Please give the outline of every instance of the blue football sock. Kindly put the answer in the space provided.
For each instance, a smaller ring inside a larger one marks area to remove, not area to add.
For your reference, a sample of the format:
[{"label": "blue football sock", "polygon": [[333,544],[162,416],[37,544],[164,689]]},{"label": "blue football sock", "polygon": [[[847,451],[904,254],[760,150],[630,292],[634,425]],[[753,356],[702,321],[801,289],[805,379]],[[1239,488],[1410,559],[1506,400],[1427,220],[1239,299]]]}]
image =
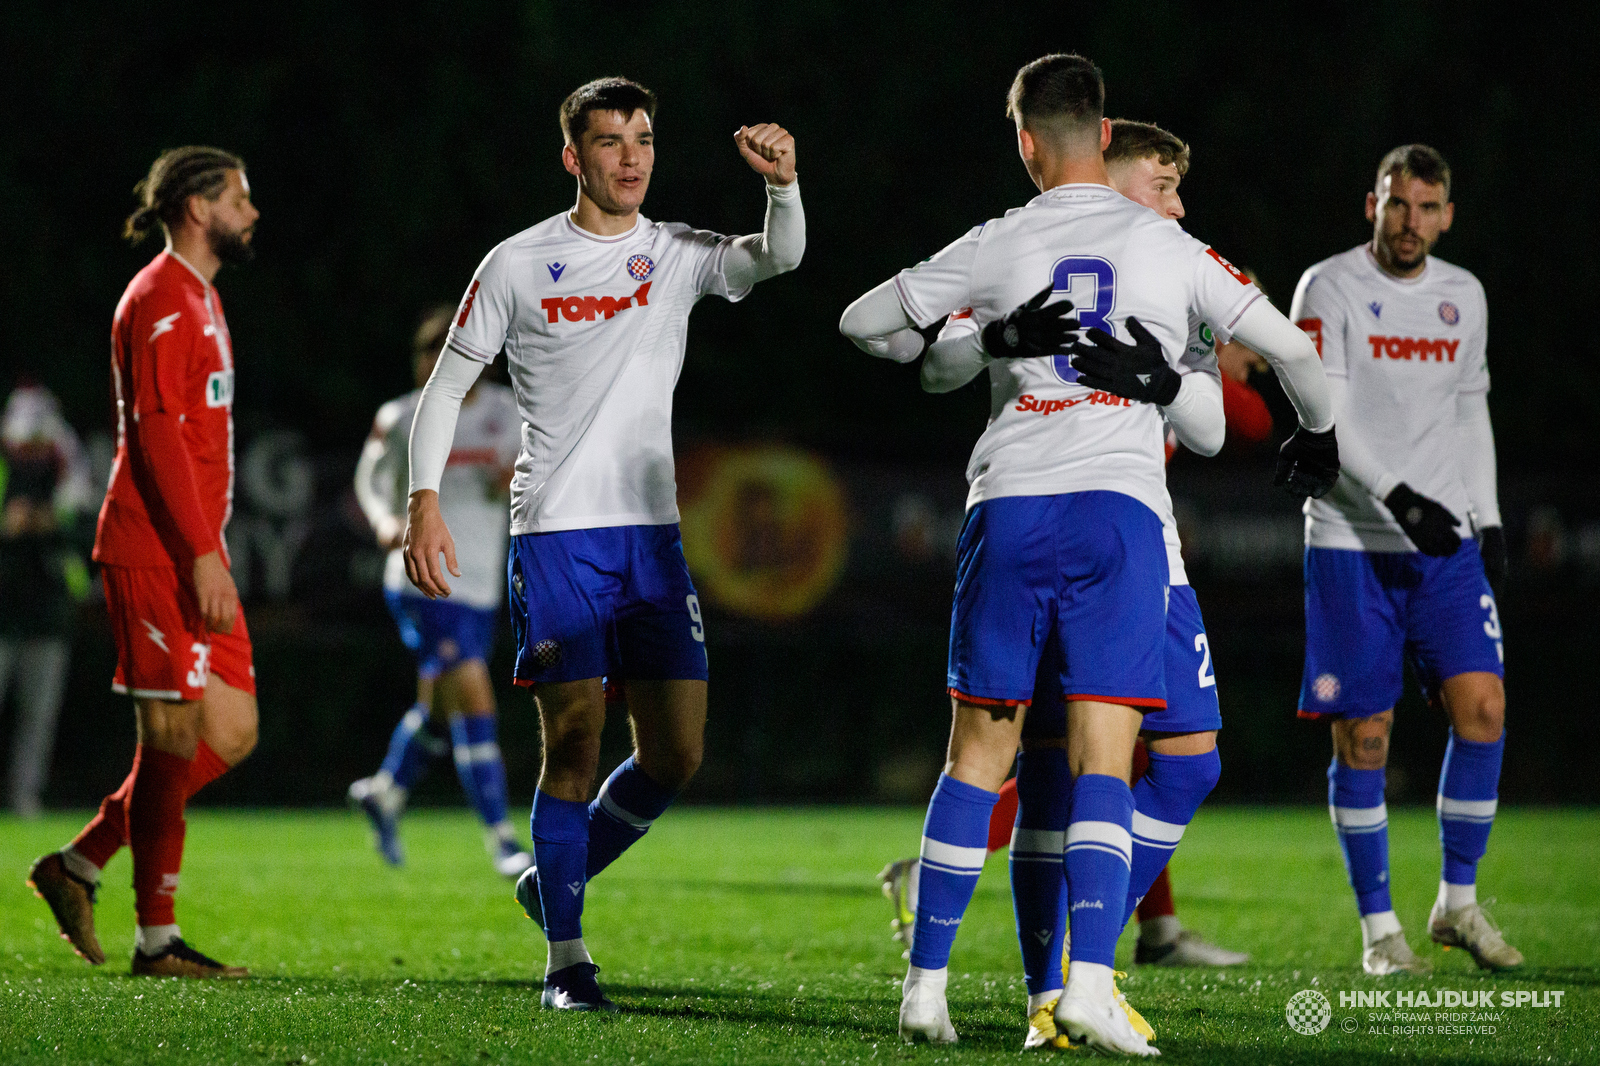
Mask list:
[{"label": "blue football sock", "polygon": [[1359,912],[1362,916],[1391,912],[1393,908],[1390,893],[1386,805],[1384,801],[1385,773],[1383,769],[1363,770],[1346,766],[1335,756],[1328,771],[1330,812],[1344,855],[1351,884],[1356,894]]},{"label": "blue football sock", "polygon": [[379,770],[388,773],[396,785],[409,790],[422,779],[434,759],[448,750],[448,741],[432,732],[428,708],[419,702],[409,709],[394,729],[386,755]]},{"label": "blue football sock", "polygon": [[493,714],[483,715],[451,715],[450,722],[455,767],[464,792],[485,825],[498,830],[507,824],[507,787],[502,755],[497,742],[497,719]]},{"label": "blue football sock", "polygon": [[1475,885],[1476,865],[1485,852],[1497,807],[1497,795],[1505,741],[1504,732],[1494,743],[1474,742],[1463,739],[1452,729],[1440,778],[1437,807],[1443,856],[1442,881],[1455,885]]},{"label": "blue football sock", "polygon": [[987,857],[988,823],[998,795],[942,774],[930,802],[922,839],[919,894],[910,964],[923,969],[941,969],[947,966],[954,939]]},{"label": "blue football sock", "polygon": [[1066,838],[1065,867],[1069,890],[1067,896],[1071,938],[1071,959],[1110,967],[1114,961],[1115,946],[1123,925],[1123,908],[1127,897],[1132,847],[1133,796],[1126,782],[1115,776],[1083,773],[1073,784],[1070,817]]},{"label": "blue football sock", "polygon": [[657,783],[637,765],[635,756],[631,756],[613,771],[601,788],[597,798],[588,805],[589,839],[586,876],[591,879],[613,862],[624,851],[643,837],[653,823],[672,803],[677,794]]},{"label": "blue football sock", "polygon": [[1197,755],[1166,755],[1149,752],[1149,769],[1132,787],[1135,808],[1132,824],[1132,858],[1129,889],[1124,912],[1124,926],[1133,915],[1140,901],[1169,862],[1187,826],[1220,777],[1220,754],[1215,750]]},{"label": "blue football sock", "polygon": [[585,803],[558,799],[539,790],[536,794],[532,810],[531,829],[539,895],[547,939],[555,943],[580,938],[584,891],[588,828],[588,809]]},{"label": "blue football sock", "polygon": [[1010,850],[1011,885],[1027,989],[1031,996],[1063,987],[1061,960],[1065,928],[1065,911],[1061,903],[1066,890],[1063,861],[1071,798],[1071,778],[1064,748],[1046,747],[1022,752],[1017,759],[1018,812]]}]

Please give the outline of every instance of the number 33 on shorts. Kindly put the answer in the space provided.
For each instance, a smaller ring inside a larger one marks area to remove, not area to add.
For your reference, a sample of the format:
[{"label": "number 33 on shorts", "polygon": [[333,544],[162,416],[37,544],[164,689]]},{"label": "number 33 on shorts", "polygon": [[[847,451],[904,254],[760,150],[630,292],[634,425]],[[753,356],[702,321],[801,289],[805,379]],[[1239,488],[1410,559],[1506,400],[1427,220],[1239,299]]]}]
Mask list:
[{"label": "number 33 on shorts", "polygon": [[185,682],[190,688],[202,690],[206,688],[209,674],[209,665],[210,645],[195,641],[190,647],[195,656],[193,666],[185,678]]}]

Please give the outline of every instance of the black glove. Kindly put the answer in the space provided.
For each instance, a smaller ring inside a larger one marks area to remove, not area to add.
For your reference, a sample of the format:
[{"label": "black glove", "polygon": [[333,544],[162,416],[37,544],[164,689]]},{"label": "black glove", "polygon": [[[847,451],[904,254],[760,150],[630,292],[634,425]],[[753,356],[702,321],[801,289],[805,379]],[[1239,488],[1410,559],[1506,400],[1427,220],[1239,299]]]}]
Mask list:
[{"label": "black glove", "polygon": [[1160,342],[1133,316],[1126,320],[1127,331],[1135,339],[1133,344],[1122,342],[1104,330],[1092,328],[1073,346],[1071,364],[1078,372],[1080,384],[1128,399],[1164,406],[1176,399],[1181,383],[1181,376],[1168,364]]},{"label": "black glove", "polygon": [[1319,432],[1310,431],[1301,425],[1281,447],[1277,458],[1273,485],[1286,487],[1291,494],[1300,497],[1320,498],[1328,493],[1337,481],[1340,466],[1334,428]]},{"label": "black glove", "polygon": [[986,351],[994,358],[1031,358],[1061,354],[1073,341],[1073,335],[1080,327],[1076,318],[1068,317],[1074,310],[1073,304],[1066,298],[1045,308],[1044,303],[1053,294],[1053,286],[1048,286],[1027,302],[984,327],[981,333],[981,341]]},{"label": "black glove", "polygon": [[1399,483],[1383,501],[1418,549],[1425,554],[1438,557],[1449,556],[1460,547],[1461,539],[1454,529],[1461,523],[1449,510],[1436,501],[1415,492],[1403,483]]},{"label": "black glove", "polygon": [[1492,588],[1498,593],[1500,586],[1505,578],[1508,566],[1508,555],[1504,531],[1501,526],[1488,526],[1478,530],[1477,538],[1486,576]]}]

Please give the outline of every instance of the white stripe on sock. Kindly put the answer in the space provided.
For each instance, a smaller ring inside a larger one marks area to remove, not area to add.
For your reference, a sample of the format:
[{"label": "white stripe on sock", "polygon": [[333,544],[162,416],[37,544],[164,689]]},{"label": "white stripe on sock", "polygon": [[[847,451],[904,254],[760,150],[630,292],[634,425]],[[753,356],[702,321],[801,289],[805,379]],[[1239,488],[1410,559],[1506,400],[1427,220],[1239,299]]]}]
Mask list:
[{"label": "white stripe on sock", "polygon": [[1132,841],[1130,831],[1117,823],[1101,821],[1078,821],[1070,824],[1067,833],[1066,852],[1081,847],[1099,847],[1117,854],[1131,867]]},{"label": "white stripe on sock", "polygon": [[487,741],[471,744],[454,746],[454,760],[459,765],[469,765],[477,763],[486,763],[500,760],[502,755],[497,743],[492,741]]},{"label": "white stripe on sock", "polygon": [[1014,855],[1019,852],[1026,853],[1050,853],[1058,858],[1065,846],[1066,836],[1064,831],[1033,829],[1014,827],[1009,849]]},{"label": "white stripe on sock", "polygon": [[1331,820],[1340,832],[1372,832],[1386,827],[1387,818],[1386,803],[1367,808],[1329,807]]},{"label": "white stripe on sock", "polygon": [[981,871],[987,856],[987,847],[962,847],[938,841],[924,835],[920,854],[923,862],[953,872],[975,875]]},{"label": "white stripe on sock", "polygon": [[428,713],[419,707],[411,707],[402,718],[402,725],[410,732],[415,733],[423,728],[428,718]]},{"label": "white stripe on sock", "polygon": [[1436,805],[1440,818],[1484,823],[1493,821],[1497,808],[1497,799],[1476,801],[1451,799],[1439,793]]},{"label": "white stripe on sock", "polygon": [[619,822],[639,830],[646,830],[653,824],[653,819],[642,818],[620,806],[611,796],[608,788],[602,788],[598,798],[599,803],[602,810]]},{"label": "white stripe on sock", "polygon": [[1163,822],[1134,810],[1132,825],[1132,834],[1143,842],[1170,847],[1174,847],[1180,842],[1187,825]]}]

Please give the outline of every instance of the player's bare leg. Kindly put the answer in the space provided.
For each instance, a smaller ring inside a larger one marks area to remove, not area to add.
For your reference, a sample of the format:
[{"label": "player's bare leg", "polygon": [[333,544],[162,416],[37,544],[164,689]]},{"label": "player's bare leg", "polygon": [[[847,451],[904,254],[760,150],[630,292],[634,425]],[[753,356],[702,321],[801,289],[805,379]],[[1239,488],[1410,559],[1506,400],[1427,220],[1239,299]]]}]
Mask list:
[{"label": "player's bare leg", "polygon": [[[1504,731],[1505,695],[1502,679],[1490,672],[1468,672],[1445,679],[1440,687],[1440,700],[1452,724],[1452,761],[1489,754],[1494,758],[1493,770],[1481,784],[1497,796],[1499,750]],[[1508,944],[1477,900],[1475,878],[1471,884],[1454,884],[1442,877],[1439,894],[1429,916],[1430,936],[1447,949],[1458,946],[1469,951],[1481,969],[1504,969],[1519,966],[1525,961],[1520,951]],[[1475,871],[1476,861],[1484,849],[1498,800],[1455,800],[1442,779],[1438,807],[1446,853],[1463,848],[1469,852],[1464,868]]]},{"label": "player's bare leg", "polygon": [[[1386,814],[1381,791],[1364,801],[1372,806],[1348,808],[1337,802],[1330,803],[1359,901],[1369,894],[1381,893],[1387,899],[1388,877]],[[1380,904],[1362,906],[1363,967],[1369,974],[1382,975],[1402,972],[1422,975],[1432,972],[1432,962],[1416,955],[1407,943],[1400,924],[1391,907]],[[1335,757],[1339,765],[1360,772],[1382,771],[1386,766],[1394,715],[1391,709],[1365,718],[1339,718],[1331,723]],[[1379,847],[1375,855],[1364,857],[1367,848]],[[1347,811],[1376,813],[1342,813]]]}]

